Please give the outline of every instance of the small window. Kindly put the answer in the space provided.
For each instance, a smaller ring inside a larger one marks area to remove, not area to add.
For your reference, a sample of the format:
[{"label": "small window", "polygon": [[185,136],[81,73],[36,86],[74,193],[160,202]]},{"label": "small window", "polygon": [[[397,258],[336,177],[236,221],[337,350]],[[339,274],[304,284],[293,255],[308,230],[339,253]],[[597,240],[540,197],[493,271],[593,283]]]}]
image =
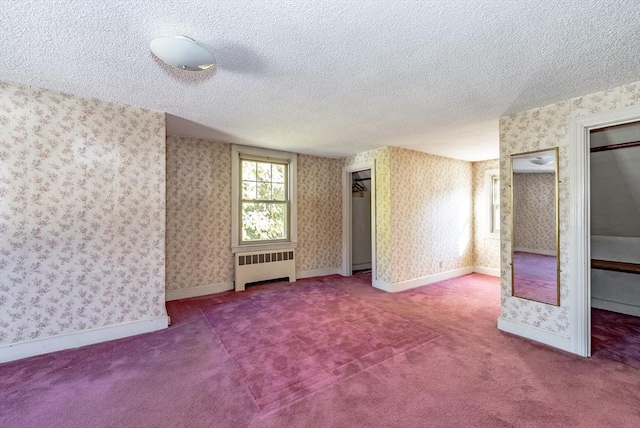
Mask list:
[{"label": "small window", "polygon": [[232,246],[234,252],[243,251],[251,247],[266,249],[286,246],[295,248],[296,236],[296,154],[234,145],[232,149],[232,170],[233,174],[232,191],[233,202],[232,209]]},{"label": "small window", "polygon": [[485,187],[487,206],[486,230],[489,237],[499,238],[500,232],[500,178],[498,170],[488,170],[485,174]]}]

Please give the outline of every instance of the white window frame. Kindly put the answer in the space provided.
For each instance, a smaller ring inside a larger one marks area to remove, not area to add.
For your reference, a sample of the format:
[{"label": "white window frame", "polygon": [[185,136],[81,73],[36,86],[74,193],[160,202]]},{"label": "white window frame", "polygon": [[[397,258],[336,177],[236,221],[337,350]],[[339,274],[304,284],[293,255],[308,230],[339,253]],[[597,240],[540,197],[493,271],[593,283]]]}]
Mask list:
[{"label": "white window frame", "polygon": [[[232,222],[232,253],[238,252],[283,249],[291,249],[297,247],[297,155],[293,153],[272,150],[248,146],[232,145]],[[240,237],[241,193],[241,154],[269,162],[288,162],[287,176],[289,202],[288,225],[288,240],[284,241],[241,243]]]},{"label": "white window frame", "polygon": [[484,186],[486,206],[485,231],[485,235],[487,238],[500,239],[500,231],[493,231],[493,216],[494,215],[493,204],[494,197],[493,192],[493,180],[495,176],[500,181],[500,172],[498,168],[485,171],[485,175]]}]

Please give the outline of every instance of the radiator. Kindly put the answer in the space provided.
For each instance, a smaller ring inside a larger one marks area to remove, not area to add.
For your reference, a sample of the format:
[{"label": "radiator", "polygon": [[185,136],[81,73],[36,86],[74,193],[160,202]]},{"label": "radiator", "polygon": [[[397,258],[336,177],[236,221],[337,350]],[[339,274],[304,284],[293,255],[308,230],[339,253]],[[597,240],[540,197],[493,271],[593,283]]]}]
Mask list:
[{"label": "radiator", "polygon": [[240,253],[235,253],[235,291],[244,291],[247,283],[279,278],[288,277],[289,282],[296,282],[294,249],[285,251],[263,251]]}]

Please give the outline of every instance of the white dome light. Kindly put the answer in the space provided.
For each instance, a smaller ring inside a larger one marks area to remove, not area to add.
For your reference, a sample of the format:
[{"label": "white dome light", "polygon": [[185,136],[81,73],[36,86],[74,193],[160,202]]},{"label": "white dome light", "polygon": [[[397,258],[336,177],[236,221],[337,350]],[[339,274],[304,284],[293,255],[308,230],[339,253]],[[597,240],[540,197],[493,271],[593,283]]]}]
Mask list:
[{"label": "white dome light", "polygon": [[534,159],[528,161],[539,166],[547,165],[553,162],[554,160],[551,158],[537,157]]},{"label": "white dome light", "polygon": [[150,43],[150,50],[160,59],[164,62],[172,66],[183,70],[194,71],[202,71],[213,67],[216,65],[214,56],[196,41],[186,36],[173,36],[169,37],[164,37],[153,39]]}]

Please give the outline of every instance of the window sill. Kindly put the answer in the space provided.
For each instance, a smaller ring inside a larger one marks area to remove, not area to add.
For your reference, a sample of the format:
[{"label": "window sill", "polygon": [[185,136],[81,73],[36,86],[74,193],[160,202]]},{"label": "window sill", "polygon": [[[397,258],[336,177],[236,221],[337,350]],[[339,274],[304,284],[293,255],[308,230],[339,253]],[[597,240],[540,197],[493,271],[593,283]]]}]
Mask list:
[{"label": "window sill", "polygon": [[235,246],[231,248],[233,253],[257,252],[262,251],[284,250],[295,249],[297,246],[297,242],[281,242],[279,243],[251,244],[243,245],[239,246]]}]

